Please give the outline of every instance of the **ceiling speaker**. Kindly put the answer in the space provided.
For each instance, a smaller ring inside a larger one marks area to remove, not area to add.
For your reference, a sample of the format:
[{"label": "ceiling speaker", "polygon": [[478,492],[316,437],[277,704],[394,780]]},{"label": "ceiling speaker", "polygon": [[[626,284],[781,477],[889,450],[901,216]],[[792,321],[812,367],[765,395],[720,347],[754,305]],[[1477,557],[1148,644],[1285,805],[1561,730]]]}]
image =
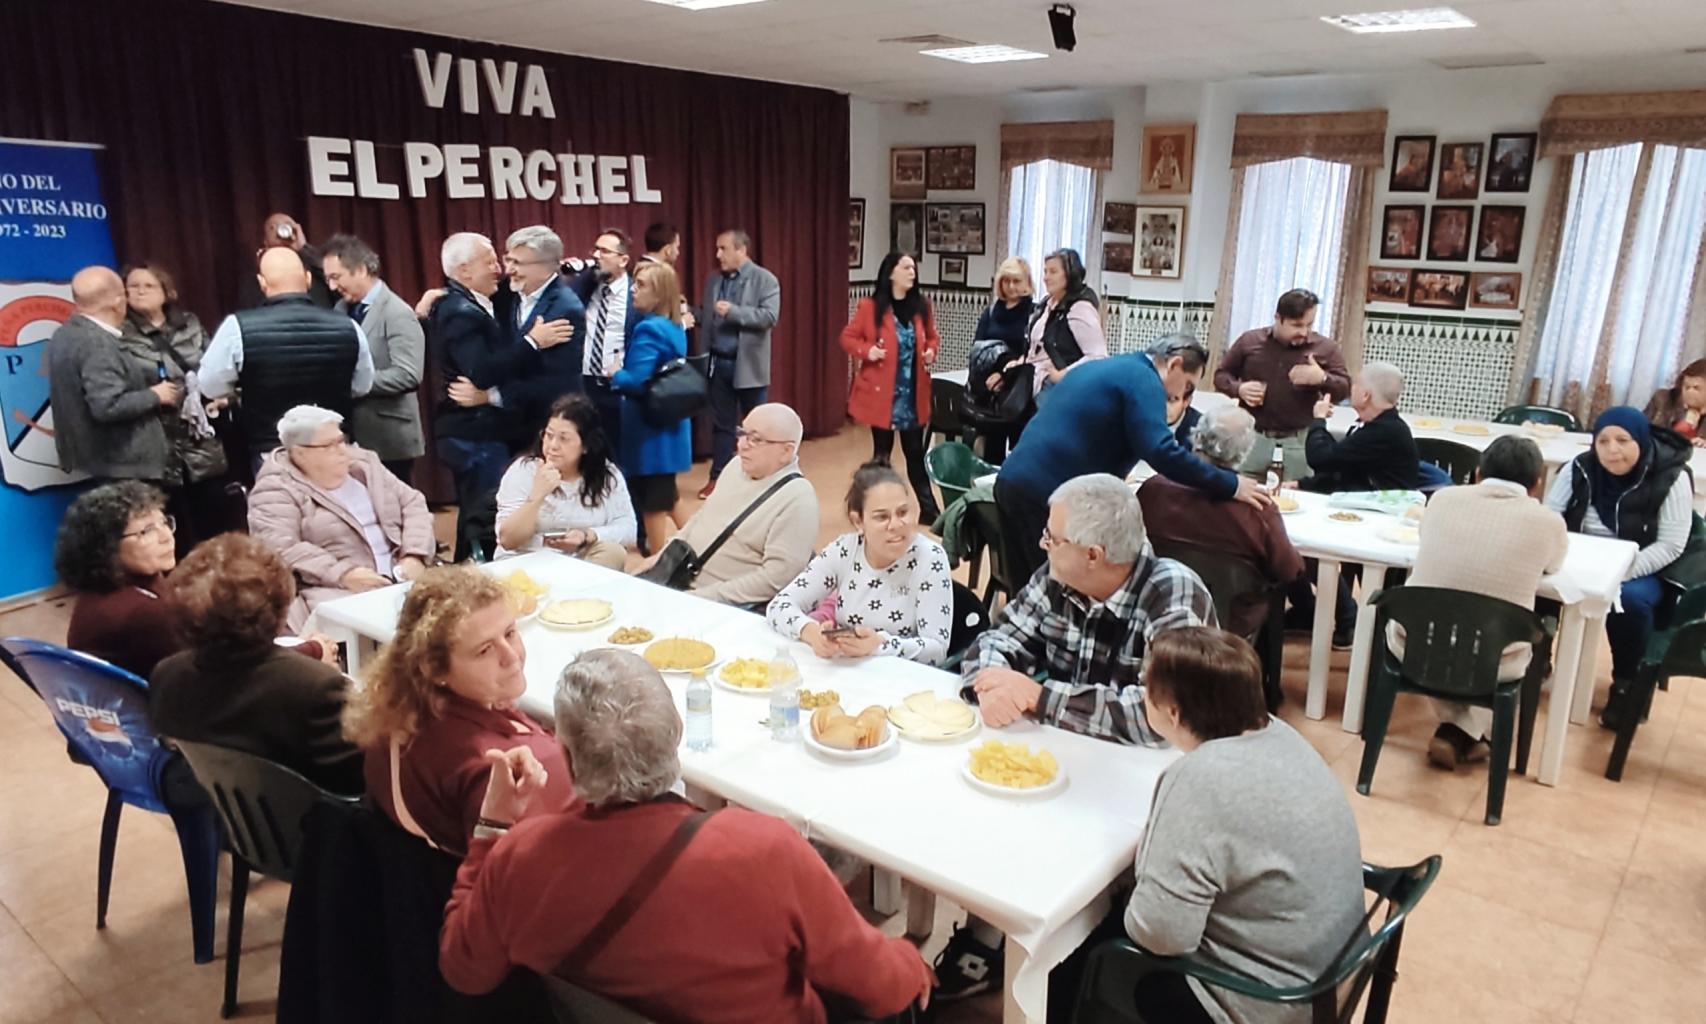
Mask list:
[{"label": "ceiling speaker", "polygon": [[1074,7],[1068,4],[1055,4],[1048,10],[1048,17],[1055,47],[1060,50],[1069,52],[1075,49],[1076,35],[1074,27],[1076,12]]}]

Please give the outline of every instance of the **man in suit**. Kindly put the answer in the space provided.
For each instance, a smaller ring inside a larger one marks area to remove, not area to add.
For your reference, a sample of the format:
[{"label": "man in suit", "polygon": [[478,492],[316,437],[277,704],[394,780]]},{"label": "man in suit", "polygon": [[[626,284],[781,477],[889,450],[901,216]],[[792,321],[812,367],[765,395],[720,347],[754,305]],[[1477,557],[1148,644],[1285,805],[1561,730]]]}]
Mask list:
[{"label": "man in suit", "polygon": [[361,446],[376,453],[391,473],[407,484],[412,480],[413,461],[425,453],[417,390],[422,378],[425,360],[425,335],[413,310],[380,279],[380,258],[365,242],[350,234],[337,234],[321,248],[324,277],[340,298],[334,309],[361,326],[368,339],[374,366],[373,384],[366,396],[355,402],[350,426],[353,439]]},{"label": "man in suit", "polygon": [[585,303],[588,334],[583,355],[583,380],[586,393],[597,409],[612,450],[620,450],[621,398],[611,389],[610,378],[622,365],[627,339],[637,318],[633,307],[630,269],[631,259],[631,240],[621,229],[609,228],[598,234],[592,254],[592,260],[571,279],[570,287]]},{"label": "man in suit", "polygon": [[[678,269],[682,247],[680,231],[673,225],[667,222],[655,222],[647,227],[644,238],[645,253],[640,258],[639,263],[651,262],[665,264]],[[680,306],[682,317],[681,325],[686,330],[694,329],[696,322],[684,288]]]},{"label": "man in suit", "polygon": [[[261,248],[255,252],[257,263],[269,248],[290,248],[299,254],[310,275],[310,282],[307,292],[315,305],[328,309],[332,307],[336,297],[322,274],[321,254],[307,242],[304,230],[294,217],[287,213],[276,212],[268,216],[263,226]],[[257,280],[245,277],[240,283],[237,309],[252,309],[261,306],[266,297]]]},{"label": "man in suit", "polygon": [[69,472],[80,470],[98,478],[162,479],[170,451],[159,413],[162,406],[176,405],[183,396],[178,384],[168,379],[149,380],[150,374],[122,353],[117,343],[127,311],[124,284],[115,272],[104,266],[89,266],[76,273],[71,284],[75,312],[50,338],[47,353],[54,438],[61,468]]},{"label": "man in suit", "polygon": [[708,278],[696,317],[710,353],[710,399],[714,429],[713,456],[709,480],[698,496],[703,499],[710,495],[720,474],[735,453],[735,431],[742,418],[767,400],[771,369],[771,334],[780,314],[780,285],[774,275],[750,260],[750,238],[744,230],[730,229],[718,235],[716,255],[720,270]]}]

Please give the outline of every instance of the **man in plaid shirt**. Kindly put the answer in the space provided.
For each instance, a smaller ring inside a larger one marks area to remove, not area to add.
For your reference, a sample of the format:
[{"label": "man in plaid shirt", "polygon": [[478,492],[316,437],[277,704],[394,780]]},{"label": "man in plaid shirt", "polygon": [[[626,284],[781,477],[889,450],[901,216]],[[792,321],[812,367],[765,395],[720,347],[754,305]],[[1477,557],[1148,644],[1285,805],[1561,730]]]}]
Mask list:
[{"label": "man in plaid shirt", "polygon": [[967,654],[962,670],[989,726],[1000,728],[1030,713],[1043,722],[1117,742],[1155,746],[1165,743],[1150,727],[1145,716],[1141,671],[1146,644],[1157,633],[1184,626],[1218,625],[1209,591],[1192,570],[1176,561],[1156,557],[1147,545],[1139,502],[1127,484],[1110,474],[1093,474],[1062,484],[1050,499],[1048,526],[1039,542],[1048,555],[1047,565],[1009,602]]}]

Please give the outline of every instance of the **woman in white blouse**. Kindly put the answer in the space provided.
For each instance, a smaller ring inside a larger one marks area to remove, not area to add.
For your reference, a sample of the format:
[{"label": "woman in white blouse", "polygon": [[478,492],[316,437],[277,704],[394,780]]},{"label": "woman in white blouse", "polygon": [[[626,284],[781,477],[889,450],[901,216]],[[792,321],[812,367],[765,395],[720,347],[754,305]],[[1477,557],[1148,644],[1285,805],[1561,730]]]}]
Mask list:
[{"label": "woman in white blouse", "polygon": [[806,643],[823,658],[894,655],[929,664],[940,664],[949,652],[954,594],[944,548],[918,530],[917,503],[899,474],[886,462],[869,462],[856,471],[845,502],[848,516],[855,529],[832,542],[768,605],[767,618],[776,631]]},{"label": "woman in white blouse", "polygon": [[613,460],[595,408],[585,396],[571,393],[554,402],[533,453],[516,460],[506,471],[497,490],[497,532],[499,557],[549,548],[617,570],[624,568],[627,547],[636,541],[637,521],[625,480]]}]

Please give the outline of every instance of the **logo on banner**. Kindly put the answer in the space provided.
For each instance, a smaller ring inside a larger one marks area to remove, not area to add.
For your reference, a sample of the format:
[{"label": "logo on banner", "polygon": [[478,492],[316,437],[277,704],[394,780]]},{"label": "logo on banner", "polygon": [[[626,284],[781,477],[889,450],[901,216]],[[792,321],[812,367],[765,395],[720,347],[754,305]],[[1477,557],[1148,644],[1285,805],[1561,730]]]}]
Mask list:
[{"label": "logo on banner", "polygon": [[0,471],[6,483],[29,491],[71,483],[83,478],[83,473],[69,474],[60,469],[52,428],[46,341],[73,312],[69,286],[49,283],[0,284],[0,413],[5,423],[5,445],[0,450]]}]

